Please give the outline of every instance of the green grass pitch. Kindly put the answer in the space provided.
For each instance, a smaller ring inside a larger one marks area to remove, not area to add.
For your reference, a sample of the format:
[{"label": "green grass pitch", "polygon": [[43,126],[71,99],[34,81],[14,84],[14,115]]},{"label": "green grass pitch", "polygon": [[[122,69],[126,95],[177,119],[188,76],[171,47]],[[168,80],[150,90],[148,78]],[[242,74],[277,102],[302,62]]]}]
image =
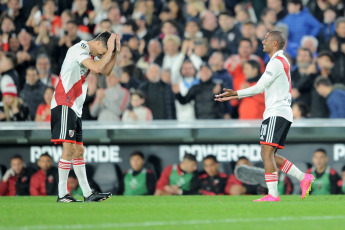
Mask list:
[{"label": "green grass pitch", "polygon": [[345,196],[310,196],[303,200],[298,196],[281,196],[281,202],[265,203],[253,203],[252,200],[260,196],[215,196],[211,197],[203,196],[181,196],[159,197],[150,196],[134,197],[114,196],[105,202],[97,203],[56,203],[56,197],[0,197],[0,229],[13,230],[74,229],[176,229],[209,229],[213,230],[224,229],[266,229],[282,230],[309,229],[313,230],[320,229],[324,230],[339,229],[345,229]]}]

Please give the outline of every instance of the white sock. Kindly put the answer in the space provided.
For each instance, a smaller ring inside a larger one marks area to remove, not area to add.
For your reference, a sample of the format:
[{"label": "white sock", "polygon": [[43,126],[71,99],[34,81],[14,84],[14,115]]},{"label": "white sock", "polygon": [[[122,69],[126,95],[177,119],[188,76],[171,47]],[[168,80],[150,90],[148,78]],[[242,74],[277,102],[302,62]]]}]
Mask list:
[{"label": "white sock", "polygon": [[268,190],[268,194],[269,194],[274,197],[278,197],[279,196],[278,191],[278,179],[277,172],[272,172],[274,173],[265,173],[265,178]]},{"label": "white sock", "polygon": [[60,159],[58,166],[59,181],[58,186],[58,196],[61,198],[68,194],[67,186],[67,182],[69,173],[71,166],[71,161]]},{"label": "white sock", "polygon": [[76,175],[78,179],[79,184],[83,192],[84,197],[89,197],[92,193],[92,191],[89,185],[86,174],[85,162],[84,159],[73,159],[73,167]]},{"label": "white sock", "polygon": [[301,172],[296,166],[286,159],[280,169],[282,171],[289,175],[290,175],[297,178],[300,182],[301,181],[304,179],[305,175],[305,173]]}]

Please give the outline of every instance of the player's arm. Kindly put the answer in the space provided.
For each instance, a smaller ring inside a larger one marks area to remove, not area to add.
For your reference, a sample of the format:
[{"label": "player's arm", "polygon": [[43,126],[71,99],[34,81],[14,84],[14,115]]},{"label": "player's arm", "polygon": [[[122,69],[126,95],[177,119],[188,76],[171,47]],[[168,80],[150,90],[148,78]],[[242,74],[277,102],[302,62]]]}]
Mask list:
[{"label": "player's arm", "polygon": [[116,42],[116,50],[113,54],[110,60],[105,66],[101,73],[106,76],[109,76],[114,67],[117,60],[117,56],[121,49],[120,37],[119,34],[116,34],[115,40]]},{"label": "player's arm", "polygon": [[103,70],[107,64],[108,63],[109,63],[113,56],[113,51],[115,47],[115,34],[111,34],[107,42],[107,47],[108,47],[107,51],[102,57],[99,61],[95,61],[91,58],[88,58],[82,61],[81,63],[87,68],[91,71],[98,73],[102,73]]}]

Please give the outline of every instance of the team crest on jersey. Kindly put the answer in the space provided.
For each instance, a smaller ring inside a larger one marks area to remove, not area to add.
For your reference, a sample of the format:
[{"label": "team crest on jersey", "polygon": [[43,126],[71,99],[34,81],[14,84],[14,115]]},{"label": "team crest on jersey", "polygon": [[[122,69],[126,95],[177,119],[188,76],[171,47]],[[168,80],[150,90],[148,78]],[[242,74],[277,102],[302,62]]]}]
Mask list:
[{"label": "team crest on jersey", "polygon": [[82,49],[86,49],[87,45],[85,43],[81,43],[81,47]]},{"label": "team crest on jersey", "polygon": [[72,138],[74,136],[75,130],[69,130],[69,136]]}]

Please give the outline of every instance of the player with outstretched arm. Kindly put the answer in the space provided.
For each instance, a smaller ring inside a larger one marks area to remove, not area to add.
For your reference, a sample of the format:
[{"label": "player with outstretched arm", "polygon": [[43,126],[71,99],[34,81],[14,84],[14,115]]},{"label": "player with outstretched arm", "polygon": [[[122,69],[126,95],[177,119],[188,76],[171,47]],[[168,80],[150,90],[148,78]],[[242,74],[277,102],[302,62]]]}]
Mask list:
[{"label": "player with outstretched arm", "polygon": [[84,150],[82,138],[82,123],[81,119],[83,104],[85,100],[88,86],[88,75],[90,71],[109,76],[114,67],[117,59],[117,55],[120,51],[120,35],[108,32],[103,32],[94,39],[90,41],[82,41],[69,48],[61,68],[58,85],[55,90],[51,105],[51,141],[57,144],[63,144],[63,150],[61,158],[58,165],[59,181],[57,202],[81,202],[68,194],[67,187],[67,181],[69,172],[72,164],[80,185],[82,189],[85,202],[99,202],[111,197],[112,193],[99,193],[91,190],[86,175],[84,156]]},{"label": "player with outstretched arm", "polygon": [[242,90],[234,91],[231,89],[224,89],[224,93],[215,96],[215,100],[222,102],[252,96],[261,93],[265,90],[265,110],[261,127],[260,134],[261,154],[265,170],[265,178],[268,189],[268,195],[259,199],[253,201],[281,201],[278,192],[278,168],[289,175],[296,177],[300,182],[302,193],[301,198],[304,199],[309,193],[314,178],[311,174],[303,173],[292,163],[283,157],[277,154],[277,149],[283,149],[286,137],[293,120],[291,105],[291,90],[290,67],[287,59],[283,54],[283,49],[286,41],[281,31],[269,31],[262,43],[264,48],[263,51],[269,54],[270,60],[268,63],[265,71],[256,85]]}]

